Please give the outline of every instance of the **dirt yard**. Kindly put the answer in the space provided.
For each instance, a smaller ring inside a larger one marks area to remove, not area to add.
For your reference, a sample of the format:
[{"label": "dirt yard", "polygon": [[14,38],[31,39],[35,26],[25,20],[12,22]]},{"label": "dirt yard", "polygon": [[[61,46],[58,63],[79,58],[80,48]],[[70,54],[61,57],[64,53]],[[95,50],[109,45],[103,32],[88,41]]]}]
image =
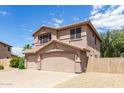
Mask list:
[{"label": "dirt yard", "polygon": [[59,84],[56,86],[54,87],[61,88],[112,88],[116,87],[119,88],[123,88],[124,86],[124,74],[115,74],[103,73],[87,72],[88,73],[84,73],[67,81]]}]

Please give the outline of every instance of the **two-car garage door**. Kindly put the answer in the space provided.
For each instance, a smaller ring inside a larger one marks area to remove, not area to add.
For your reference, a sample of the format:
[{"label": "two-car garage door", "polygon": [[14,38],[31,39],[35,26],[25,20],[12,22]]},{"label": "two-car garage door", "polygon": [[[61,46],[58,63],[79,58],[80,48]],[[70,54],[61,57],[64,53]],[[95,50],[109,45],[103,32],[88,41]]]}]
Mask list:
[{"label": "two-car garage door", "polygon": [[41,62],[41,70],[55,71],[66,72],[75,72],[75,68],[74,55],[73,53],[63,52],[51,52],[53,53],[49,53],[43,54]]}]

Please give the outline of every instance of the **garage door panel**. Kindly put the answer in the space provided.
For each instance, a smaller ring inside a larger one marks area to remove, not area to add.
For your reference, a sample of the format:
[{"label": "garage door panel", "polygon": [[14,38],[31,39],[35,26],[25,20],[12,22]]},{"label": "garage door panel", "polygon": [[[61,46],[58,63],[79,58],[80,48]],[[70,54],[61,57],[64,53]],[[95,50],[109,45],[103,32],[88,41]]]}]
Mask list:
[{"label": "garage door panel", "polygon": [[57,69],[59,69],[59,71],[70,72],[74,72],[74,64],[73,63],[67,64],[69,63],[65,63],[65,64],[60,65],[62,64],[57,65]]},{"label": "garage door panel", "polygon": [[55,53],[48,53],[43,55],[42,57],[41,66],[42,68],[40,69],[45,70],[55,71],[68,72],[74,72],[74,54],[68,53],[57,53],[53,52]]},{"label": "garage door panel", "polygon": [[[54,66],[50,65],[45,65],[47,66],[43,66],[42,70],[55,71],[56,71],[56,68]],[[51,69],[51,67],[52,67],[52,68]]]}]

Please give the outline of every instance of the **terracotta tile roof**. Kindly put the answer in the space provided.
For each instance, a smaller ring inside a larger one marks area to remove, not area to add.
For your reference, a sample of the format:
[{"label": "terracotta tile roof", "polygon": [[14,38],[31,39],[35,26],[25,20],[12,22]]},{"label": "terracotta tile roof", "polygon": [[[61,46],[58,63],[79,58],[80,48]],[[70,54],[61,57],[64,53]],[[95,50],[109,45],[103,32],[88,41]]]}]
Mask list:
[{"label": "terracotta tile roof", "polygon": [[41,29],[46,28],[55,30],[59,30],[57,31],[69,28],[76,26],[85,25],[83,24],[88,24],[92,29],[100,41],[101,41],[101,39],[98,33],[95,28],[92,24],[90,20],[86,21],[84,21],[78,22],[68,25],[56,28],[54,27],[47,26],[43,26],[33,33],[33,36],[41,30]]},{"label": "terracotta tile roof", "polygon": [[85,48],[80,48],[66,43],[64,43],[60,41],[56,40],[53,40],[51,41],[45,45],[43,46],[38,46],[31,49],[26,50],[25,49],[24,54],[31,54],[29,53],[33,54],[39,52],[39,51],[53,43],[58,43],[72,48],[82,51],[89,51],[87,52],[91,51]]}]

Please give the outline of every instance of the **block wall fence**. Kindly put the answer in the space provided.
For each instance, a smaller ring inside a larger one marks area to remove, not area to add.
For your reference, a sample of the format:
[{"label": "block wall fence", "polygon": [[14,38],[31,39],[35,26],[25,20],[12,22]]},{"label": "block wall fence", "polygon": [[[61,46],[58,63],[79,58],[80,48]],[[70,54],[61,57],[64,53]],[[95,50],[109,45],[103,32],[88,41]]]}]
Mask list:
[{"label": "block wall fence", "polygon": [[89,58],[87,66],[87,71],[90,72],[96,72],[111,73],[123,73],[124,75],[124,58]]}]

